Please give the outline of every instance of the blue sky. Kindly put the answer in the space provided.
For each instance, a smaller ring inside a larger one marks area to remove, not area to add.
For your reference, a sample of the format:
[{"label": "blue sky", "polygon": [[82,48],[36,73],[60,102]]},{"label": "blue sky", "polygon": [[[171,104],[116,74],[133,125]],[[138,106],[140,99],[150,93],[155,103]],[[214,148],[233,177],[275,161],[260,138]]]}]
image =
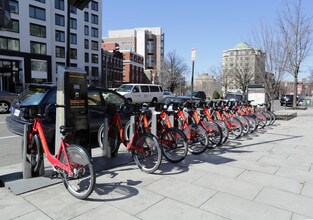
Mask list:
[{"label": "blue sky", "polygon": [[[165,55],[169,52],[175,50],[178,55],[182,58],[190,68],[190,72],[186,77],[191,76],[191,49],[196,47],[195,75],[205,72],[208,72],[211,67],[221,65],[222,50],[234,48],[240,41],[249,42],[252,31],[256,29],[260,26],[260,22],[271,24],[275,22],[279,12],[283,9],[285,0],[195,0],[191,1],[183,0],[159,0],[155,1],[139,0],[130,1],[124,0],[102,0],[103,17],[102,24],[103,31],[102,36],[107,38],[109,30],[127,29],[141,27],[161,27],[165,35]],[[302,1],[305,16],[313,16],[313,0],[304,0]],[[308,74],[308,70],[313,69],[313,55],[305,62],[299,77],[300,79]]]}]

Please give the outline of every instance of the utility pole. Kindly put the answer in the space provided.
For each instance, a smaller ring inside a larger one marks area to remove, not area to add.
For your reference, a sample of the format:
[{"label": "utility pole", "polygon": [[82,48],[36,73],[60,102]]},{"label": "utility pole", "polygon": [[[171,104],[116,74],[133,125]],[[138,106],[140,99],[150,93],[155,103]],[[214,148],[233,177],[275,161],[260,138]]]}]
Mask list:
[{"label": "utility pole", "polygon": [[192,101],[193,88],[193,84],[194,78],[193,80],[194,76],[194,66],[196,55],[196,49],[194,48],[193,47],[191,56],[192,64],[192,69],[191,84],[191,94],[190,101]]}]

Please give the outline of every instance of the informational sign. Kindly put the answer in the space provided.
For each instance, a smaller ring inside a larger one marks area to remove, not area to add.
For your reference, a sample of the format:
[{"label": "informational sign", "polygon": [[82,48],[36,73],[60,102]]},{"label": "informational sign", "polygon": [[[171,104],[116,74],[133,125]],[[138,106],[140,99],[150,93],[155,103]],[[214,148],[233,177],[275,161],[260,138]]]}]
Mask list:
[{"label": "informational sign", "polygon": [[264,86],[260,85],[249,85],[248,88],[248,100],[253,102],[250,103],[253,105],[263,104],[267,103],[266,96],[266,94]]},{"label": "informational sign", "polygon": [[191,60],[194,62],[196,58],[196,50],[194,47],[192,50],[191,56]]}]

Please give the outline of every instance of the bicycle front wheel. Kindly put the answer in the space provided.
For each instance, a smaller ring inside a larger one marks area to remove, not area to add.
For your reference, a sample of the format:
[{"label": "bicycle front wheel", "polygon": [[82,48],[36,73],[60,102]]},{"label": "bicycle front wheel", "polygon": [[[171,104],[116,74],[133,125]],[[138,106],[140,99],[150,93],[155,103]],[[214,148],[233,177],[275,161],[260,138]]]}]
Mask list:
[{"label": "bicycle front wheel", "polygon": [[84,199],[88,197],[92,192],[94,188],[96,178],[95,173],[92,162],[88,153],[84,148],[78,145],[71,145],[66,147],[66,151],[68,159],[70,164],[67,164],[66,158],[63,151],[60,160],[61,162],[70,166],[72,171],[75,175],[71,175],[65,172],[66,171],[60,172],[64,175],[61,175],[66,189],[75,197],[79,199]]},{"label": "bicycle front wheel", "polygon": [[229,133],[229,139],[233,140],[238,138],[242,135],[243,131],[243,126],[241,122],[236,118],[231,117],[227,119],[231,125],[231,129]]},{"label": "bicycle front wheel", "polygon": [[188,146],[187,139],[185,135],[182,131],[177,128],[170,128],[165,130],[164,130],[161,135],[160,141],[162,149],[163,154],[167,160],[168,160],[175,163],[182,161],[187,155],[188,151]]},{"label": "bicycle front wheel", "polygon": [[197,124],[190,124],[189,126],[184,129],[184,133],[185,133],[188,139],[189,145],[189,151],[193,154],[200,154],[204,152],[205,152],[208,147],[209,143],[209,139],[208,134],[207,134],[205,129]]},{"label": "bicycle front wheel", "polygon": [[221,127],[215,122],[211,122],[206,119],[203,120],[205,121],[203,121],[207,131],[209,138],[210,141],[216,146],[222,145],[221,144],[223,139],[223,135]]},{"label": "bicycle front wheel", "polygon": [[132,152],[133,157],[136,164],[141,170],[147,173],[152,173],[156,171],[159,167],[161,163],[162,159],[162,151],[159,143],[157,139],[153,134],[149,133],[140,133],[140,138],[136,141],[135,142],[135,146],[139,146],[141,149]]}]

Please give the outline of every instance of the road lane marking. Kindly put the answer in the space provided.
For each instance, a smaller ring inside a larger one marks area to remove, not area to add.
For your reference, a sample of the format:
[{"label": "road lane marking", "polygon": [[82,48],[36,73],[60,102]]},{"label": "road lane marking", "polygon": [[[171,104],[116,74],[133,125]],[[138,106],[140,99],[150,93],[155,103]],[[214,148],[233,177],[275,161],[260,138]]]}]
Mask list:
[{"label": "road lane marking", "polygon": [[21,137],[22,136],[15,135],[14,136],[10,136],[0,137],[0,140],[5,139],[13,138],[17,137]]}]

